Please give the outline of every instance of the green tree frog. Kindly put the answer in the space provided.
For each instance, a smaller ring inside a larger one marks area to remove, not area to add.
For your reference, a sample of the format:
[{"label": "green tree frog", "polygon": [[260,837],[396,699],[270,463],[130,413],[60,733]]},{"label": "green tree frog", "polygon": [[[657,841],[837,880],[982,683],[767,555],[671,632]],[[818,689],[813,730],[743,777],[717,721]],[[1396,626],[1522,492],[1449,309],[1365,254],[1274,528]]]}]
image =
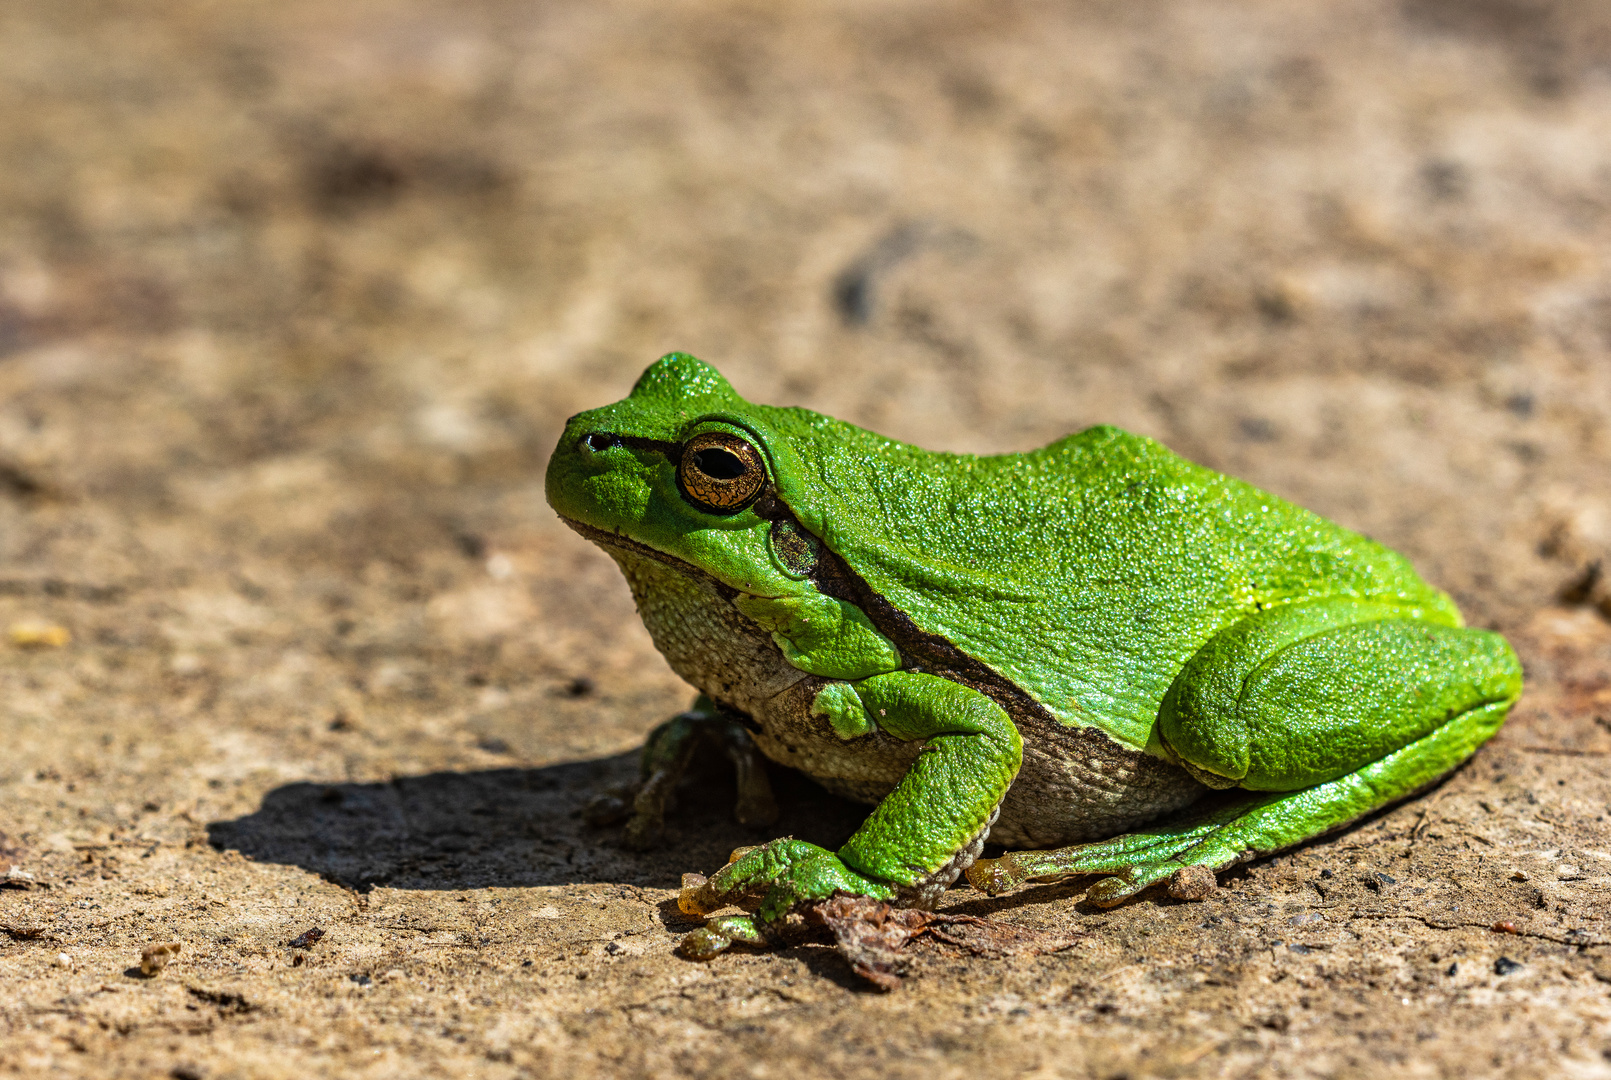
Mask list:
[{"label": "green tree frog", "polygon": [[[709,957],[733,942],[765,944],[800,905],[843,893],[929,908],[960,875],[987,893],[1075,875],[1101,874],[1087,898],[1111,906],[1158,882],[1182,898],[1211,892],[1216,871],[1337,828],[1435,782],[1495,733],[1523,688],[1519,660],[1501,635],[1464,626],[1456,606],[1392,550],[1244,483],[1186,461],[1151,439],[1100,425],[1031,452],[983,456],[923,451],[812,411],[747,403],[712,366],[676,352],[649,366],[625,400],[571,417],[546,472],[547,499],[563,520],[619,563],[656,647],[700,694],[692,709],[653,731],[645,748],[643,780],[631,797],[605,802],[597,816],[627,819],[627,842],[646,847],[658,838],[667,794],[698,744],[721,746],[739,767],[740,818],[767,823],[776,814],[759,755],[804,772],[833,792],[875,805],[864,823],[837,852],[788,838],[743,851],[708,879],[690,874],[680,905],[702,916],[739,901],[751,914],[709,920],[693,952]],[[1011,850],[996,859],[980,859],[986,838]]]}]

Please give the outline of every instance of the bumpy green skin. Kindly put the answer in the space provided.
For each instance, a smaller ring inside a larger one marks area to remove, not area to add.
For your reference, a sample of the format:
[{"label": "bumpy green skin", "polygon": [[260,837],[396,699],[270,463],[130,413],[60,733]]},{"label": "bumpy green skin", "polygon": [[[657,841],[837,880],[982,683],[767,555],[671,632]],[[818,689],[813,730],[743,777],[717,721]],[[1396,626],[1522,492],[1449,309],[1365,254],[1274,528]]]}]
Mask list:
[{"label": "bumpy green skin", "polygon": [[[548,500],[566,520],[632,541],[709,576],[734,595],[733,606],[771,635],[789,665],[828,680],[812,708],[848,741],[878,731],[926,745],[910,772],[838,854],[786,841],[745,854],[686,900],[701,910],[764,888],[761,931],[799,903],[839,890],[901,900],[976,839],[1013,781],[1023,752],[1013,717],[1032,707],[1066,728],[1097,728],[1121,746],[1180,765],[1206,785],[1254,792],[1211,819],[1056,852],[1022,853],[975,867],[969,879],[991,890],[1058,873],[1114,872],[1093,894],[1116,900],[1187,865],[1218,869],[1250,854],[1291,845],[1411,792],[1450,769],[1495,731],[1522,688],[1520,666],[1503,638],[1463,627],[1456,607],[1394,552],[1243,483],[1187,462],[1150,440],[1108,427],[1091,428],[1033,452],[985,457],[927,452],[805,410],[748,404],[708,365],[675,353],[650,366],[626,400],[572,417],[548,468]],[[739,513],[702,508],[677,483],[682,445],[701,433],[726,433],[754,446],[765,466],[765,494]],[[953,651],[972,676],[933,674],[895,642],[895,624]],[[830,590],[811,562],[820,553],[856,582]]]}]

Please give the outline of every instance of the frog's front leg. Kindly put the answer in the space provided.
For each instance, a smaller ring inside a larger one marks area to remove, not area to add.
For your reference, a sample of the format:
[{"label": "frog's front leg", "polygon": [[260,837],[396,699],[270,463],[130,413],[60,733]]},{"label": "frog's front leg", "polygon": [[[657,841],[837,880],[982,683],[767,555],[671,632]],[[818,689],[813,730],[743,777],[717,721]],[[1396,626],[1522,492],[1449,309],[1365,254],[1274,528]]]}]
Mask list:
[{"label": "frog's front leg", "polygon": [[992,894],[1026,881],[1093,873],[1113,874],[1092,886],[1087,898],[1108,907],[1167,877],[1176,896],[1191,897],[1212,888],[1212,872],[1337,828],[1427,786],[1471,755],[1498,728],[1522,689],[1522,668],[1506,641],[1495,633],[1428,622],[1415,610],[1348,597],[1276,608],[1248,618],[1205,644],[1177,677],[1160,708],[1156,729],[1166,752],[1211,788],[1243,788],[1249,794],[1205,814],[1104,841],[1052,851],[1015,852],[970,867],[969,882]]},{"label": "frog's front leg", "polygon": [[743,726],[725,714],[708,698],[701,695],[690,709],[657,726],[647,738],[640,756],[639,781],[596,798],[583,812],[589,822],[599,826],[626,820],[622,843],[632,850],[648,850],[658,842],[664,830],[664,817],[669,800],[699,747],[716,743],[734,765],[739,787],[735,815],[742,824],[765,826],[775,822],[779,814],[759,749]]},{"label": "frog's front leg", "polygon": [[688,914],[705,914],[732,903],[753,908],[756,917],[730,916],[689,937],[684,953],[708,959],[734,940],[756,942],[775,932],[798,905],[842,892],[888,900],[903,906],[931,907],[945,889],[978,857],[1003,798],[1020,766],[1022,749],[1018,732],[1002,708],[980,692],[935,676],[896,671],[849,683],[831,683],[820,695],[815,709],[828,715],[837,733],[850,740],[878,730],[924,744],[907,774],[837,853],[789,837],[746,851],[707,880],[691,874],[679,902]]}]

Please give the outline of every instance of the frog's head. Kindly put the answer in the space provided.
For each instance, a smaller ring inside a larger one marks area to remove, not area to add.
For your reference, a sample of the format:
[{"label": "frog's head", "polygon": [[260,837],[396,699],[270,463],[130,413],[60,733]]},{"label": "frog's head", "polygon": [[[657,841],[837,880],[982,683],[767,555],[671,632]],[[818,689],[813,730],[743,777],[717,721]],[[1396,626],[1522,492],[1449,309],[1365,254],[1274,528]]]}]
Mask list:
[{"label": "frog's head", "polygon": [[688,354],[671,353],[647,368],[625,400],[571,417],[551,459],[546,476],[546,497],[556,513],[605,547],[622,538],[672,557],[746,594],[777,597],[801,590],[813,541],[777,518],[787,516],[777,498],[780,479],[797,471],[789,441],[775,433],[768,414],[786,411],[754,406],[742,399],[715,369]]}]

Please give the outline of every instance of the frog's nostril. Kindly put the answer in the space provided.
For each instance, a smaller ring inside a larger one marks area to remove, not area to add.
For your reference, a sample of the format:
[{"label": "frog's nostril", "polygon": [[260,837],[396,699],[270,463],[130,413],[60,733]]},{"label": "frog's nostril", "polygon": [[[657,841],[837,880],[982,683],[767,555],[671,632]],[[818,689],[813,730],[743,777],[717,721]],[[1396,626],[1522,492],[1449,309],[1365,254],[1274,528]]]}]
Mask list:
[{"label": "frog's nostril", "polygon": [[583,437],[582,444],[588,450],[594,452],[602,452],[611,448],[617,444],[617,439],[613,436],[602,433],[593,433]]}]

